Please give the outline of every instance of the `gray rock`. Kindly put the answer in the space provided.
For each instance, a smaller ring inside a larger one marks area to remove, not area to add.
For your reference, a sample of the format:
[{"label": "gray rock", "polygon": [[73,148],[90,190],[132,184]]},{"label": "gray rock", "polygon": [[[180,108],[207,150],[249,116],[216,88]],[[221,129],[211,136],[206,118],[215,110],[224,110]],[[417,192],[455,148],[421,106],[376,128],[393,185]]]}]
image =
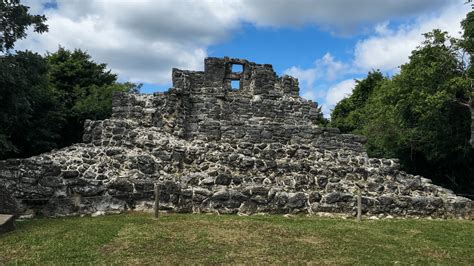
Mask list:
[{"label": "gray rock", "polygon": [[215,193],[214,193],[211,198],[214,200],[218,200],[222,201],[229,200],[230,198],[230,193],[227,191],[219,191]]},{"label": "gray rock", "polygon": [[324,197],[324,201],[329,204],[337,203],[338,202],[342,200],[342,196],[341,193],[337,192],[333,192],[331,193],[330,193]]},{"label": "gray rock", "polygon": [[312,191],[314,192],[309,193],[309,202],[311,203],[316,202],[320,202],[321,198],[322,198],[320,193],[316,191]]},{"label": "gray rock", "polygon": [[66,179],[75,178],[79,176],[79,172],[76,170],[64,170],[63,172],[62,170],[62,175],[64,179]]},{"label": "gray rock", "polygon": [[300,192],[298,193],[290,194],[287,205],[290,208],[301,208],[306,205],[307,199],[305,193]]},{"label": "gray rock", "polygon": [[107,188],[117,190],[123,192],[132,192],[133,190],[133,185],[128,179],[124,178],[118,178],[114,180],[113,180],[107,184]]},{"label": "gray rock", "polygon": [[[472,217],[473,201],[455,196],[453,192],[430,183],[428,179],[408,174],[400,170],[399,160],[368,157],[364,145],[365,137],[341,134],[338,128],[325,128],[319,125],[320,108],[316,103],[300,98],[297,79],[288,76],[278,77],[271,65],[259,64],[236,58],[206,58],[204,71],[172,70],[173,87],[166,92],[149,95],[118,93],[113,96],[112,118],[99,121],[87,120],[84,124],[84,142],[26,159],[0,160],[0,184],[5,185],[15,201],[21,202],[21,212],[29,209],[46,216],[64,215],[127,210],[153,200],[155,184],[160,188],[160,209],[182,212],[257,213],[334,212],[352,215],[355,205],[357,186],[363,189],[363,212],[372,215],[454,217]],[[230,80],[240,80],[240,87],[237,91],[230,88]],[[233,64],[243,65],[242,73],[231,73]]]},{"label": "gray rock", "polygon": [[58,176],[44,176],[39,182],[42,186],[49,187],[59,187],[63,185],[63,183],[62,178],[61,178]]},{"label": "gray rock", "polygon": [[17,203],[8,190],[4,185],[0,185],[0,214],[5,214],[18,215],[19,213],[19,208]]},{"label": "gray rock", "polygon": [[221,173],[219,174],[218,174],[215,180],[215,184],[220,185],[230,185],[232,179],[230,175],[225,173]]}]

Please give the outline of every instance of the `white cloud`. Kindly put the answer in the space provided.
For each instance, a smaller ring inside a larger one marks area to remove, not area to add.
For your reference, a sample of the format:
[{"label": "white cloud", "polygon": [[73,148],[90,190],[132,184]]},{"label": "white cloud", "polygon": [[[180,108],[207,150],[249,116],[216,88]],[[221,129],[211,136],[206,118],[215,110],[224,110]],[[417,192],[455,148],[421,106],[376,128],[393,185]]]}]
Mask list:
[{"label": "white cloud", "polygon": [[424,39],[422,34],[437,28],[447,31],[451,36],[459,37],[460,27],[460,22],[469,10],[463,4],[448,7],[438,14],[432,14],[421,17],[410,24],[403,24],[395,28],[390,28],[389,20],[374,25],[374,35],[359,41],[356,45],[353,59],[346,62],[337,61],[329,52],[323,57],[315,61],[314,65],[308,68],[294,67],[287,69],[285,73],[300,78],[301,95],[306,98],[319,101],[322,106],[323,113],[328,117],[331,110],[338,101],[350,94],[355,84],[353,79],[346,79],[351,75],[358,77],[366,76],[368,70],[377,69],[392,73],[397,72],[397,67],[407,62],[412,50],[419,46]]},{"label": "white cloud", "polygon": [[[203,68],[203,60],[207,55],[207,46],[223,40],[239,26],[238,17],[234,14],[236,9],[226,1],[201,0],[180,2],[168,0],[158,2],[150,0],[134,1],[118,1],[96,0],[81,1],[77,0],[58,0],[56,9],[48,9],[44,11],[48,19],[49,32],[41,35],[30,33],[28,38],[17,43],[16,49],[28,49],[42,53],[47,51],[54,52],[60,45],[70,49],[79,48],[86,51],[98,62],[106,62],[111,69],[123,80],[162,84],[168,84],[171,78],[171,67],[199,70]],[[39,2],[31,1],[25,3],[32,5],[31,11],[36,12],[40,7]],[[49,1],[41,0],[42,5]]]},{"label": "white cloud", "polygon": [[[329,117],[331,110],[338,101],[351,94],[355,81],[350,76],[364,76],[368,70],[375,69],[392,72],[400,65],[406,62],[411,52],[423,39],[422,34],[436,28],[446,30],[455,37],[460,30],[460,22],[469,10],[457,0],[388,0],[384,1],[366,0],[349,1],[343,0],[299,0],[295,1],[277,0],[151,0],[129,1],[95,0],[25,0],[25,4],[31,7],[31,13],[45,13],[48,18],[49,32],[41,35],[30,33],[27,39],[19,41],[16,48],[33,50],[41,53],[55,51],[60,45],[70,49],[79,48],[85,50],[98,62],[105,62],[123,80],[159,84],[170,84],[172,67],[198,70],[202,69],[208,46],[227,40],[245,22],[261,27],[292,27],[310,24],[336,33],[346,33],[371,23],[375,24],[372,35],[357,42],[354,48],[354,59],[344,62],[336,59],[328,52],[307,68],[296,66],[288,68],[283,72],[299,79],[302,97],[320,102],[324,116]],[[415,18],[410,24],[403,24],[395,28],[389,23],[392,18]],[[57,8],[42,9],[45,3],[57,3]]]},{"label": "white cloud", "polygon": [[329,89],[325,97],[326,101],[325,103],[330,106],[334,105],[344,98],[350,95],[355,85],[355,80],[353,79],[349,79],[342,81],[331,87]]},{"label": "white cloud", "polygon": [[353,79],[348,79],[340,82],[329,88],[325,97],[325,99],[323,103],[322,104],[322,111],[327,118],[330,114],[331,110],[339,101],[348,96],[350,96],[355,85],[355,80]]},{"label": "white cloud", "polygon": [[319,101],[323,109],[324,116],[329,116],[330,112],[329,108],[332,108],[335,104],[334,99],[343,99],[338,97],[340,93],[345,93],[349,84],[349,81],[353,81],[352,79],[335,85],[328,90],[327,88],[337,80],[351,73],[352,70],[349,64],[344,63],[335,59],[330,53],[326,53],[324,56],[316,60],[310,68],[303,68],[294,66],[284,71],[285,74],[298,78],[301,91],[300,93],[303,98]]},{"label": "white cloud", "polygon": [[[171,68],[202,69],[202,61],[207,55],[207,48],[228,38],[245,22],[260,26],[284,27],[306,24],[318,25],[326,29],[345,32],[365,23],[386,21],[394,17],[409,17],[424,12],[442,9],[446,5],[458,0],[388,0],[384,1],[366,0],[349,1],[343,0],[326,1],[322,0],[300,0],[294,1],[272,0],[151,0],[129,1],[95,0],[24,0],[25,4],[30,6],[33,13],[46,13],[51,31],[42,35],[30,34],[28,38],[17,43],[17,49],[28,49],[42,53],[46,51],[55,51],[59,44],[69,49],[80,48],[87,51],[97,62],[106,62],[123,80],[127,80],[163,84],[169,84]],[[324,63],[328,68],[324,75],[329,79],[335,79],[345,66],[340,65],[329,54]],[[318,73],[295,68],[295,72],[300,72],[310,87],[318,77]],[[374,64],[364,57],[365,51],[363,43],[360,43],[361,58],[369,64]],[[49,8],[42,11],[42,6],[46,3],[56,3],[58,8]]]},{"label": "white cloud", "polygon": [[348,79],[334,83],[336,77],[343,77],[350,73],[350,66],[334,59],[332,55],[327,52],[323,57],[315,61],[312,67],[305,69],[298,67],[292,67],[284,71],[287,74],[298,78],[300,85],[301,92],[300,93],[301,97],[315,101],[318,101],[322,108],[323,113],[325,117],[329,117],[331,110],[335,105],[338,102],[345,97],[350,95],[355,84],[354,79]]},{"label": "white cloud", "polygon": [[322,26],[327,26],[342,32],[349,32],[354,30],[363,23],[369,23],[378,22],[401,17],[409,17],[424,12],[428,12],[438,10],[449,4],[458,3],[460,0],[386,0],[382,1],[374,0],[333,0],[329,1],[325,0],[300,0],[296,1],[278,0],[242,0],[242,4],[243,15],[246,20],[253,22],[259,26],[298,26],[306,24],[314,24]]},{"label": "white cloud", "polygon": [[320,65],[322,69],[324,67],[325,74],[328,81],[331,81],[344,74],[349,70],[349,66],[348,65],[343,63],[344,62],[334,60],[334,58],[330,53],[326,53],[323,57],[323,58],[316,61],[316,65]]},{"label": "white cloud", "polygon": [[305,69],[298,67],[294,66],[284,71],[284,75],[285,74],[289,75],[298,79],[300,87],[307,88],[312,88],[319,74],[318,71],[319,68],[313,68]]},{"label": "white cloud", "polygon": [[458,37],[461,30],[460,22],[465,16],[468,11],[465,5],[454,5],[445,9],[438,15],[425,16],[421,17],[411,24],[402,25],[395,29],[388,29],[388,23],[379,24],[375,28],[376,34],[358,42],[355,48],[354,59],[354,65],[364,72],[373,69],[379,69],[391,72],[403,63],[407,62],[412,50],[413,50],[422,42],[424,38],[422,34],[437,28],[448,31],[451,36]]},{"label": "white cloud", "polygon": [[304,69],[300,67],[294,66],[289,68],[284,71],[284,74],[290,75],[294,77],[298,78],[301,86],[306,89],[310,89],[314,87],[316,80],[332,81],[341,76],[347,74],[350,70],[350,66],[340,61],[335,60],[333,56],[329,53],[327,53],[321,58],[316,60],[310,68]]}]

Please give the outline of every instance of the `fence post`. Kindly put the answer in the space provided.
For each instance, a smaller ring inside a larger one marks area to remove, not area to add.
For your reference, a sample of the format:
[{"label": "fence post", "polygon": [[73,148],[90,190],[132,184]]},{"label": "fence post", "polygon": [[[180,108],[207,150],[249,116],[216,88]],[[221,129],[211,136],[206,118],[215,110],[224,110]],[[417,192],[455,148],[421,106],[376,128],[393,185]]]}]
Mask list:
[{"label": "fence post", "polygon": [[358,187],[357,205],[357,222],[360,222],[361,220],[361,211],[362,213],[361,206],[361,189],[362,188]]},{"label": "fence post", "polygon": [[81,201],[82,196],[79,194],[75,192],[74,192],[72,196],[74,205],[76,207],[80,207]]},{"label": "fence post", "polygon": [[157,218],[159,217],[159,203],[160,193],[158,183],[155,183],[154,192],[155,199],[154,210],[154,217]]}]

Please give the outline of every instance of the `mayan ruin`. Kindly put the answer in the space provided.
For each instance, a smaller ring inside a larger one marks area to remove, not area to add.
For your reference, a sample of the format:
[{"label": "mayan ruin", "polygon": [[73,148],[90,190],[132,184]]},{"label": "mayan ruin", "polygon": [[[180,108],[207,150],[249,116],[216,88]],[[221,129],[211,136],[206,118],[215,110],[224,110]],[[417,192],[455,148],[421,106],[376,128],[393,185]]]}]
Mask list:
[{"label": "mayan ruin", "polygon": [[[357,189],[361,186],[363,214],[373,216],[472,217],[473,201],[457,196],[449,190],[432,184],[429,179],[400,171],[397,159],[369,158],[364,147],[365,137],[339,133],[338,128],[325,128],[318,125],[318,104],[299,97],[298,79],[288,76],[278,77],[270,64],[256,64],[245,59],[221,58],[206,58],[204,71],[172,70],[173,87],[166,92],[151,95],[118,93],[113,97],[113,118],[100,121],[86,121],[83,143],[25,159],[12,159],[0,161],[0,182],[3,186],[3,207],[21,215],[63,216],[68,215],[112,213],[128,210],[153,208],[153,190],[156,183],[160,189],[160,209],[175,212],[205,212],[233,214],[276,213],[335,213],[355,215]],[[242,72],[231,72],[234,65],[242,66]],[[231,81],[238,81],[240,87],[232,88]]]}]

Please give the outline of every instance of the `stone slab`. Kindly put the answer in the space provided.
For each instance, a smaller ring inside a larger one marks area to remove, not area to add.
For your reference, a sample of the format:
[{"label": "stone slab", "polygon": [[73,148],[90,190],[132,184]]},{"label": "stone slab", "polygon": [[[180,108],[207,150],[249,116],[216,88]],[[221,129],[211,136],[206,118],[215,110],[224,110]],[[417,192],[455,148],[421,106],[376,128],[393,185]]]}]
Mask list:
[{"label": "stone slab", "polygon": [[0,234],[3,233],[7,232],[12,231],[15,229],[14,221],[15,219],[13,215],[5,214],[0,214]]}]

